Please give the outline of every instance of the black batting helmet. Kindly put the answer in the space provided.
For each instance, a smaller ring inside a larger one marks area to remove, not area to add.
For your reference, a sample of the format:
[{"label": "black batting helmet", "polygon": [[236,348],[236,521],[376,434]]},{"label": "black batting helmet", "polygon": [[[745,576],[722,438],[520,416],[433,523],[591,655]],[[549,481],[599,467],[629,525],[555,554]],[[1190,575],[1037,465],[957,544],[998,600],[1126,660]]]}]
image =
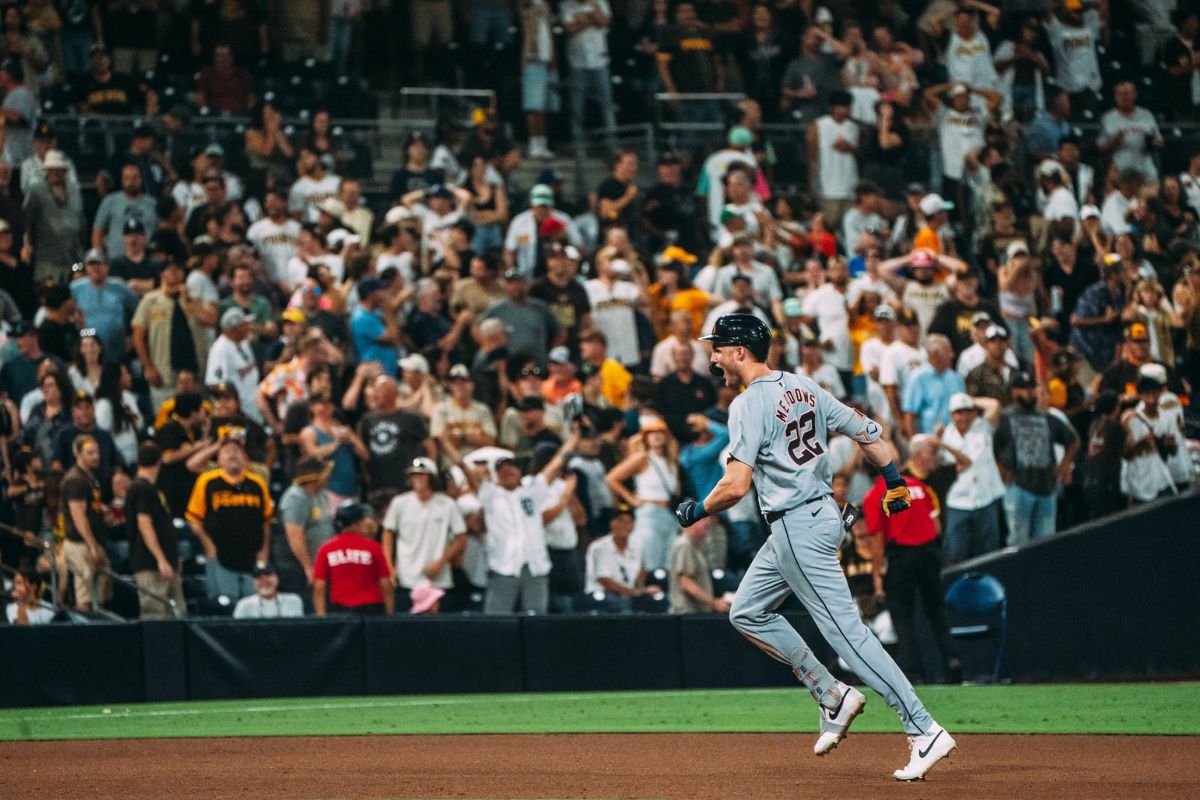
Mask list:
[{"label": "black batting helmet", "polygon": [[772,337],[770,330],[764,322],[753,314],[740,313],[722,315],[715,323],[712,333],[706,336],[700,337],[701,341],[709,342],[715,346],[745,346],[761,363],[766,361]]},{"label": "black batting helmet", "polygon": [[354,500],[345,500],[337,507],[334,517],[334,527],[337,532],[341,532],[349,527],[371,515],[371,511],[365,505]]}]

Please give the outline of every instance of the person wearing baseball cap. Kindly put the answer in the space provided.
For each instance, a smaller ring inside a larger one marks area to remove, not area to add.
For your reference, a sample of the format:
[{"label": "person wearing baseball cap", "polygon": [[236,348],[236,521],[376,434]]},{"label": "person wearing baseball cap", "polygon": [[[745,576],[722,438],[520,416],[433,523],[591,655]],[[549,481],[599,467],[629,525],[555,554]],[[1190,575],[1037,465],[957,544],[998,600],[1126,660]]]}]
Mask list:
[{"label": "person wearing baseball cap", "polygon": [[[1057,490],[1059,485],[1068,486],[1072,483],[1074,459],[1080,448],[1079,437],[1072,428],[1058,417],[1038,408],[1036,378],[1029,371],[1019,370],[1012,375],[1011,389],[1014,406],[1001,416],[995,431],[993,451],[1006,487],[1004,502],[1009,531],[1008,545],[1017,546],[1052,536],[1056,530]],[[1055,457],[1054,444],[1062,445],[1064,452],[1061,460]]]},{"label": "person wearing baseball cap", "polygon": [[1007,364],[1007,355],[1010,350],[1008,329],[1002,325],[990,324],[985,331],[983,347],[986,354],[985,360],[965,375],[966,393],[972,396],[992,398],[1004,405],[1008,405],[1010,401],[1010,382],[1014,369]]},{"label": "person wearing baseball cap", "polygon": [[539,183],[531,188],[529,194],[529,208],[513,217],[507,229],[504,245],[505,266],[518,268],[524,275],[531,276],[535,273],[540,254],[539,233],[542,225],[547,219],[554,218],[564,226],[572,243],[577,243],[578,237],[570,217],[555,208],[556,200],[555,190],[547,184]]},{"label": "person wearing baseball cap", "polygon": [[238,601],[233,613],[233,619],[253,619],[298,618],[304,615],[303,601],[299,594],[279,590],[281,578],[275,564],[269,562],[255,565],[251,572],[255,594]]},{"label": "person wearing baseball cap", "polygon": [[208,385],[227,383],[235,387],[241,407],[255,422],[261,422],[261,416],[254,399],[260,380],[256,359],[248,341],[252,323],[243,310],[235,306],[226,309],[220,317],[220,333],[209,351],[204,382]]},{"label": "person wearing baseball cap", "polygon": [[[334,535],[333,514],[325,488],[333,465],[331,461],[313,456],[304,456],[296,464],[291,483],[279,499],[278,514],[294,564],[284,561],[284,581],[298,590],[311,583],[313,576],[313,561],[319,548]],[[297,567],[304,575],[295,574]]]},{"label": "person wearing baseball cap", "polygon": [[701,230],[704,221],[702,209],[699,205],[692,186],[684,186],[682,163],[679,154],[673,151],[667,151],[659,154],[656,164],[656,182],[646,193],[642,202],[640,214],[642,226],[649,232],[652,252],[675,245],[690,253],[696,253],[706,246]]},{"label": "person wearing baseball cap", "polygon": [[397,590],[396,604],[400,611],[410,610],[414,603],[414,594],[422,595],[418,588],[427,582],[443,593],[453,587],[451,564],[462,555],[467,543],[467,526],[455,500],[439,490],[439,473],[436,463],[430,458],[418,457],[406,468],[409,490],[392,498],[383,517],[382,549],[394,574],[393,583]]},{"label": "person wearing baseball cap", "polygon": [[226,428],[217,430],[217,467],[204,472],[196,479],[187,504],[186,517],[195,535],[200,539],[206,558],[206,586],[210,601],[234,601],[255,594],[250,573],[256,564],[264,564],[269,560],[271,525],[274,514],[274,505],[266,480],[248,468],[244,429]]},{"label": "person wearing baseball cap", "polygon": [[557,502],[552,500],[549,487],[562,475],[568,453],[574,452],[579,441],[579,431],[574,430],[530,482],[522,482],[522,472],[514,457],[499,458],[495,464],[495,480],[491,478],[486,469],[467,464],[458,448],[446,437],[441,438],[443,450],[451,462],[462,470],[472,491],[481,503],[487,523],[489,579],[484,604],[484,614],[512,613],[519,607],[522,612],[546,613],[549,603],[549,575],[551,567],[543,518],[552,519],[562,512],[575,492],[575,479],[573,475],[564,479],[564,489]]},{"label": "person wearing baseball cap", "polygon": [[358,284],[359,304],[351,313],[349,323],[350,334],[361,362],[375,361],[379,363],[384,373],[393,378],[397,376],[397,344],[400,339],[400,333],[394,310],[394,298],[382,281],[372,277],[363,277]]},{"label": "person wearing baseball cap", "polygon": [[1151,358],[1150,347],[1150,330],[1144,322],[1136,321],[1127,325],[1124,330],[1124,342],[1120,349],[1120,357],[1108,366],[1102,373],[1099,386],[1101,390],[1110,390],[1123,397],[1130,398],[1136,393],[1136,384],[1139,377],[1139,371],[1147,365],[1155,364],[1161,367],[1165,372],[1164,384],[1179,396],[1185,396],[1184,387],[1173,367]]},{"label": "person wearing baseball cap", "polygon": [[956,393],[950,397],[948,404],[952,422],[941,434],[940,445],[955,461],[958,471],[953,482],[945,493],[946,519],[945,560],[948,565],[991,552],[999,548],[1002,507],[1005,490],[993,453],[993,432],[999,421],[1002,405],[993,398],[977,398],[965,393]]},{"label": "person wearing baseball cap", "polygon": [[138,298],[124,282],[112,279],[108,262],[102,250],[94,248],[87,252],[84,261],[84,280],[73,281],[70,285],[70,293],[89,327],[95,330],[104,347],[105,359],[110,362],[120,361],[125,354],[128,330],[127,323],[138,307]]},{"label": "person wearing baseball cap", "polygon": [[312,588],[314,609],[317,616],[325,616],[328,612],[366,616],[393,615],[395,608],[393,573],[382,547],[375,538],[378,525],[369,507],[353,499],[347,499],[337,507],[334,517],[336,535],[319,547],[314,560]]},{"label": "person wearing baseball cap", "polygon": [[924,249],[936,253],[942,252],[941,230],[948,224],[949,217],[948,212],[954,209],[954,203],[944,199],[938,193],[928,193],[919,200],[918,207],[921,215],[924,219],[924,223],[918,230],[913,242],[914,250]]},{"label": "person wearing baseball cap", "polygon": [[573,395],[582,394],[582,385],[576,376],[576,367],[571,358],[569,349],[563,345],[550,350],[548,361],[549,376],[542,382],[541,389],[542,396],[548,403],[557,405]]}]

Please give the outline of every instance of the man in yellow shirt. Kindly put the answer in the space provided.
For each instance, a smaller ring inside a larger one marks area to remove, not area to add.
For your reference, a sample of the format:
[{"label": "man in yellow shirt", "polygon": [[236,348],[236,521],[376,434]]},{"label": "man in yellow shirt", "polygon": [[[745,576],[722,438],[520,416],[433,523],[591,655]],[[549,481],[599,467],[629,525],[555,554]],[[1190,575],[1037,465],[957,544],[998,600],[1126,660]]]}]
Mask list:
[{"label": "man in yellow shirt", "polygon": [[633,379],[631,373],[621,364],[607,355],[607,339],[602,331],[591,329],[582,333],[580,339],[581,356],[584,363],[585,372],[599,372],[602,386],[601,393],[615,408],[626,409],[628,401],[628,391]]}]

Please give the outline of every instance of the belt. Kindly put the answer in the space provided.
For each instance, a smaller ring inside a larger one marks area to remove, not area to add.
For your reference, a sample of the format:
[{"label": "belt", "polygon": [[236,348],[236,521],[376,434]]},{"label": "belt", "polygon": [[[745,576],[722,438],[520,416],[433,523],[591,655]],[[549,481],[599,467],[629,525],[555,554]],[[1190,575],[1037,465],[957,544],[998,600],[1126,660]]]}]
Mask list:
[{"label": "belt", "polygon": [[813,503],[825,500],[831,496],[830,494],[825,494],[811,499],[791,508],[784,510],[764,513],[765,519],[768,525],[772,524],[785,516],[789,513],[796,510],[807,506]]}]

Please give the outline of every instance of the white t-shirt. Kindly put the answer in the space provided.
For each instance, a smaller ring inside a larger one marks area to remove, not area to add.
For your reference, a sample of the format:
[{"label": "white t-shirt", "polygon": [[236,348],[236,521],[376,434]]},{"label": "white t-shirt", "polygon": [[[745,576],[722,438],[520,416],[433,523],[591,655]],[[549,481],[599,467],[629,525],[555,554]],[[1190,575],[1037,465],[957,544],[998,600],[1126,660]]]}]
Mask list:
[{"label": "white t-shirt", "polygon": [[[559,515],[545,524],[546,547],[558,550],[572,550],[578,545],[578,535],[570,509],[564,508]],[[566,483],[560,476],[548,485],[546,501],[547,506],[553,506],[561,501],[565,493]]]},{"label": "white t-shirt", "polygon": [[[52,622],[56,612],[44,607],[40,606],[36,608],[26,610],[27,624],[34,625],[48,624]],[[6,611],[7,618],[10,625],[15,625],[18,612],[18,604],[14,602],[10,602],[7,606]]]},{"label": "white t-shirt", "polygon": [[273,281],[285,280],[287,273],[287,264],[295,254],[301,228],[297,221],[289,218],[279,224],[265,217],[250,226],[246,235],[248,240],[258,251],[262,258],[267,276]]},{"label": "white t-shirt", "polygon": [[1148,146],[1148,140],[1161,137],[1157,121],[1151,112],[1139,106],[1135,106],[1133,113],[1127,117],[1116,109],[1111,109],[1102,116],[1100,122],[1100,140],[1106,142],[1119,132],[1124,132],[1124,137],[1119,145],[1112,153],[1112,162],[1121,170],[1134,169],[1151,182],[1157,182],[1157,168],[1152,157],[1152,151]]},{"label": "white t-shirt", "polygon": [[723,179],[730,167],[736,163],[748,165],[752,169],[757,169],[756,158],[751,154],[740,150],[725,148],[712,153],[705,161],[702,167],[700,182],[697,193],[707,197],[708,222],[714,232],[714,240],[720,228],[720,217],[725,204],[725,199]]},{"label": "white t-shirt", "polygon": [[795,369],[796,374],[808,377],[835,397],[841,399],[846,396],[845,386],[837,370],[830,363],[822,363],[816,370],[809,372],[802,364]]},{"label": "white t-shirt", "polygon": [[224,335],[220,335],[209,350],[206,367],[205,384],[211,386],[224,382],[229,383],[236,389],[242,412],[255,421],[261,423],[261,414],[255,402],[255,395],[260,382],[259,370],[253,353],[247,341],[236,343]]},{"label": "white t-shirt", "polygon": [[1133,202],[1132,198],[1127,198],[1119,190],[1113,190],[1104,200],[1101,211],[1101,221],[1103,229],[1110,235],[1118,235],[1130,232],[1133,225],[1127,220],[1126,216]]},{"label": "white t-shirt", "polygon": [[[753,290],[753,301],[768,308],[773,302],[782,301],[783,295],[778,276],[773,268],[758,262],[751,262],[750,271],[741,273],[749,276]],[[717,270],[712,293],[728,299],[732,296],[732,280],[741,271],[736,264],[728,264]]]},{"label": "white t-shirt", "polygon": [[585,577],[585,591],[589,593],[606,591],[604,587],[599,581],[600,578],[606,578],[628,587],[634,587],[641,571],[642,557],[640,549],[631,536],[627,541],[624,552],[619,551],[611,533],[595,540],[589,546],[586,554]]},{"label": "white t-shirt", "polygon": [[536,476],[510,492],[491,481],[484,481],[477,496],[484,511],[487,528],[486,538],[488,567],[490,571],[506,576],[519,577],[523,566],[528,566],[531,576],[538,577],[549,574],[551,568],[541,514],[547,506],[548,488],[544,478]]},{"label": "white t-shirt", "polygon": [[[384,516],[383,527],[394,532],[396,537],[394,564],[400,585],[409,590],[426,578],[424,571],[429,563],[439,558],[458,536],[466,533],[466,524],[457,504],[445,494],[435,493],[423,504],[413,492],[406,492],[393,498]],[[447,563],[431,582],[436,586],[450,589],[453,585],[450,567]]]},{"label": "white t-shirt", "polygon": [[1065,186],[1057,186],[1047,199],[1043,212],[1043,216],[1046,220],[1055,221],[1064,219],[1077,220],[1079,213],[1079,205],[1072,191]]},{"label": "white t-shirt", "polygon": [[832,343],[832,349],[824,350],[824,356],[835,369],[850,370],[853,366],[853,348],[848,326],[849,320],[846,295],[838,291],[832,283],[827,283],[810,293],[803,302],[802,310],[804,315],[814,318],[820,329],[819,338],[822,343]]},{"label": "white t-shirt", "polygon": [[951,298],[950,291],[945,283],[933,282],[929,284],[922,284],[914,280],[910,280],[905,283],[901,296],[903,305],[912,310],[919,320],[922,336],[927,332],[938,307]]},{"label": "white t-shirt", "polygon": [[375,263],[375,274],[380,275],[385,270],[391,267],[395,267],[403,278],[405,286],[413,286],[415,281],[414,258],[412,253],[408,252],[393,254],[384,252],[377,256]]},{"label": "white t-shirt", "polygon": [[982,148],[985,144],[986,110],[979,109],[979,103],[983,100],[977,95],[972,95],[972,105],[966,111],[960,112],[948,106],[944,106],[937,115],[937,123],[942,161],[942,169],[945,176],[954,180],[963,180],[966,153]]},{"label": "white t-shirt", "polygon": [[918,368],[927,363],[927,357],[923,349],[914,348],[898,339],[888,346],[884,352],[880,365],[880,375],[879,382],[883,387],[896,385],[898,393],[901,397],[912,373]]},{"label": "white t-shirt", "polygon": [[833,145],[840,137],[856,147],[859,142],[859,128],[857,123],[848,118],[840,123],[835,121],[829,114],[817,119],[818,172],[817,195],[822,199],[833,199],[844,200],[853,199],[855,186],[858,182],[857,155],[834,149]]},{"label": "white t-shirt", "polygon": [[279,592],[273,599],[265,600],[257,595],[246,597],[238,601],[233,614],[234,619],[258,619],[300,617],[304,615],[303,602],[297,594]]},{"label": "white t-shirt", "polygon": [[316,222],[318,218],[318,205],[327,199],[337,198],[341,181],[340,177],[328,172],[321,180],[315,180],[307,176],[299,178],[292,186],[289,192],[289,211],[293,214],[302,214],[305,220],[312,222]]},{"label": "white t-shirt", "polygon": [[[1158,417],[1152,421],[1156,436],[1173,435],[1177,445],[1175,453],[1165,459],[1172,481],[1177,484],[1191,484],[1194,478],[1192,461],[1185,440],[1183,407],[1177,395],[1169,391],[1165,391],[1160,396]],[[1144,412],[1144,403],[1139,403],[1138,410]]]},{"label": "white t-shirt", "polygon": [[1088,89],[1095,91],[1101,90],[1102,82],[1096,48],[1101,32],[1101,24],[1097,11],[1089,10],[1084,14],[1082,27],[1065,26],[1058,18],[1052,15],[1044,25],[1054,58],[1056,81],[1062,89],[1070,93],[1075,93]]},{"label": "white t-shirt", "polygon": [[[972,462],[969,468],[959,471],[945,498],[946,507],[967,511],[977,510],[985,507],[1005,495],[1005,489],[993,453],[993,427],[980,415],[971,424],[964,435],[952,424],[945,427],[941,438],[944,443],[967,456]],[[943,451],[943,457],[947,463],[954,463],[953,457]]]},{"label": "white t-shirt", "polygon": [[[575,69],[598,69],[608,66],[609,60],[607,37],[608,29],[591,25],[568,37],[566,49],[568,64]],[[612,13],[607,0],[564,0],[559,9],[561,19],[564,25],[569,23],[578,14],[599,11],[611,20]]]},{"label": "white t-shirt", "polygon": [[[515,267],[528,278],[532,279],[537,260],[538,224],[531,209],[520,213],[513,217],[507,230],[503,249],[515,252]],[[577,247],[581,245],[575,226],[570,217],[560,211],[552,210],[549,214],[567,227],[569,242]]]},{"label": "white t-shirt", "polygon": [[977,30],[970,39],[961,38],[953,29],[950,33],[947,47],[943,59],[949,82],[964,82],[973,86],[989,89],[998,89],[998,77],[994,66],[993,57],[989,41],[983,33]]},{"label": "white t-shirt", "polygon": [[[956,366],[956,371],[965,378],[973,369],[987,360],[987,352],[983,346],[978,343],[974,343],[960,353]],[[1019,369],[1019,363],[1011,348],[1005,351],[1005,363],[1012,369]]]},{"label": "white t-shirt", "polygon": [[890,343],[886,343],[877,337],[871,337],[861,344],[859,352],[859,362],[865,375],[871,381],[871,371],[881,367],[882,359]]},{"label": "white t-shirt", "polygon": [[639,293],[636,285],[629,281],[619,280],[608,286],[598,278],[586,281],[584,285],[592,308],[593,324],[606,335],[609,356],[626,366],[632,366],[640,361],[637,332],[634,311],[638,304]]}]

